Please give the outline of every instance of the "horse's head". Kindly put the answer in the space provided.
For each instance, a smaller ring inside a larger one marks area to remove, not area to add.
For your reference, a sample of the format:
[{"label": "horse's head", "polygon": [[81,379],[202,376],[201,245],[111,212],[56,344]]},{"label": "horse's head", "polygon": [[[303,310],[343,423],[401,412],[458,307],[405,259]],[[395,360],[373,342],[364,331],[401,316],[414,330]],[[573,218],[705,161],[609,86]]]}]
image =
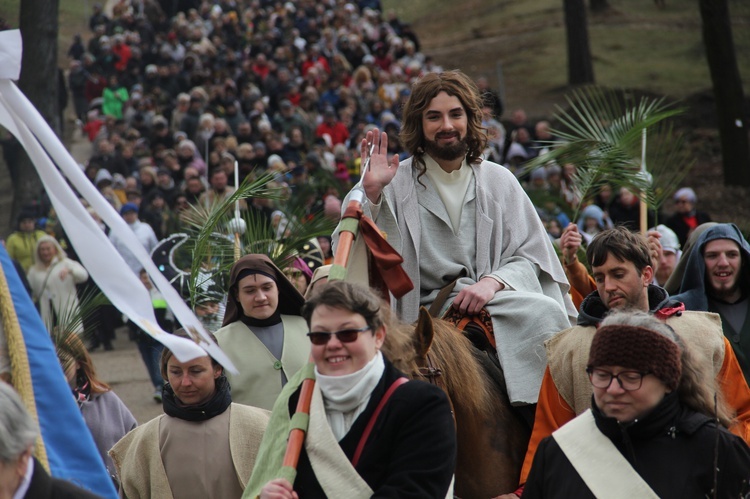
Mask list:
[{"label": "horse's head", "polygon": [[390,328],[383,347],[383,352],[396,368],[413,378],[432,382],[444,389],[453,403],[459,405],[476,414],[489,414],[492,408],[490,383],[477,360],[478,353],[469,340],[465,338],[457,328],[448,322],[432,318],[425,308],[421,307],[417,322],[413,325],[397,325]]}]

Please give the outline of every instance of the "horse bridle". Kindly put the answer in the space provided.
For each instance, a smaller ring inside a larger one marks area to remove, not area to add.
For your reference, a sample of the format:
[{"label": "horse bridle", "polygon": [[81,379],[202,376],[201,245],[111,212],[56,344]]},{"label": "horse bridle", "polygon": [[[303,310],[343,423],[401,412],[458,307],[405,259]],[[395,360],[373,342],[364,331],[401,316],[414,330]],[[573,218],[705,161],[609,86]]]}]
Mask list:
[{"label": "horse bridle", "polygon": [[423,378],[431,384],[435,385],[447,393],[442,370],[440,367],[436,367],[429,352],[421,357],[417,357],[416,364],[417,362],[417,368],[413,375]]}]

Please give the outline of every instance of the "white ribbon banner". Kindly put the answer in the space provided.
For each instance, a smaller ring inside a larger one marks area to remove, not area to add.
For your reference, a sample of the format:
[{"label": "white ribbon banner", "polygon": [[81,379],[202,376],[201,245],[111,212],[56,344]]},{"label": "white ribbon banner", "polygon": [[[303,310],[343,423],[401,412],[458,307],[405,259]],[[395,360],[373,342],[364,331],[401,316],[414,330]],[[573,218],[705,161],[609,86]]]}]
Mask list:
[{"label": "white ribbon banner", "polygon": [[[236,374],[235,366],[213,340],[179,294],[157,268],[128,225],[91,183],[36,109],[11,80],[12,72],[0,70],[0,124],[6,128],[20,141],[34,164],[69,239],[91,277],[115,307],[141,328],[172,351],[180,361],[185,362],[209,354],[227,369]],[[129,267],[68,185],[65,177],[116,235],[138,259],[180,323],[191,335],[194,341],[173,336],[160,328],[155,317],[149,292]],[[0,32],[0,68],[20,66],[21,54],[20,31]]]}]

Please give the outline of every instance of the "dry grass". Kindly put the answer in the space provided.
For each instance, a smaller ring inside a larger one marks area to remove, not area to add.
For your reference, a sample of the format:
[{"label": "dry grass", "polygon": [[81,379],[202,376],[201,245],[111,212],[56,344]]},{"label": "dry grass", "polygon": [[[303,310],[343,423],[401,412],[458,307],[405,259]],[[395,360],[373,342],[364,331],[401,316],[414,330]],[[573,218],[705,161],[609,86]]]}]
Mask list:
[{"label": "dry grass", "polygon": [[[652,0],[609,0],[611,8],[608,13],[589,17],[589,35],[597,84],[614,88],[637,89],[684,102],[689,116],[685,128],[692,140],[689,147],[696,158],[695,166],[685,183],[697,191],[701,208],[709,212],[715,220],[735,222],[750,233],[750,189],[724,185],[721,159],[712,101],[710,97],[711,83],[702,41],[701,22],[697,1],[667,0],[667,7],[660,11]],[[423,45],[423,51],[434,57],[436,63],[446,68],[458,68],[475,77],[483,75],[505,96],[506,110],[524,107],[532,120],[553,116],[557,105],[562,105],[567,88],[566,40],[561,0],[468,0],[458,3],[454,0],[383,0],[384,9],[394,9],[401,18],[411,22]],[[729,0],[736,51],[750,110],[750,3],[745,0]]]}]

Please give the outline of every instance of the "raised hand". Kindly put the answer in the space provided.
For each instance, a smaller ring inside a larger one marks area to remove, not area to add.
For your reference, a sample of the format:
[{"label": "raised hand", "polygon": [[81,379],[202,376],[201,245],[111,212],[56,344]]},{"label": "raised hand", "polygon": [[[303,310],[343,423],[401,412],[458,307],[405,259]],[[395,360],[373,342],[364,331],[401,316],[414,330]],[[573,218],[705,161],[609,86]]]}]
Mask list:
[{"label": "raised hand", "polygon": [[575,224],[571,223],[564,229],[560,239],[560,246],[562,253],[564,264],[568,265],[577,260],[577,253],[582,243],[582,237],[578,230],[578,228]]},{"label": "raised hand", "polygon": [[[366,137],[362,140],[361,147],[361,163],[363,168],[368,157],[370,158],[368,172],[362,171],[362,175],[365,175],[363,183],[366,195],[371,202],[378,204],[383,188],[391,182],[397,171],[399,164],[398,156],[394,154],[390,161],[387,159],[388,151],[388,139],[387,134],[375,128],[367,132]],[[370,155],[370,145],[374,145],[372,151],[372,155]]]},{"label": "raised hand", "polygon": [[653,271],[655,275],[662,257],[663,255],[663,248],[660,241],[661,235],[657,230],[651,230],[646,233],[650,253]]}]

